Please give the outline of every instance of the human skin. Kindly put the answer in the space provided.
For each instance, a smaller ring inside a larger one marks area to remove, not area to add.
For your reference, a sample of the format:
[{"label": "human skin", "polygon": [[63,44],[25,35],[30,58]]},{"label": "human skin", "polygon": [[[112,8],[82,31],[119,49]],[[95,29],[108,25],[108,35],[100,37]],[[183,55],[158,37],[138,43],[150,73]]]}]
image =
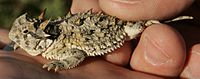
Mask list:
[{"label": "human skin", "polygon": [[[77,79],[123,79],[153,79],[174,78],[178,77],[187,78],[200,78],[199,74],[200,70],[196,67],[200,66],[200,61],[194,61],[200,59],[199,51],[200,49],[200,45],[196,44],[192,46],[188,46],[191,51],[186,51],[186,50],[186,46],[192,41],[186,41],[185,45],[184,39],[195,39],[200,41],[200,39],[195,37],[192,33],[194,33],[193,29],[197,29],[194,25],[184,25],[189,27],[177,29],[181,31],[185,29],[192,32],[182,32],[181,34],[169,25],[161,24],[156,24],[147,28],[142,34],[138,45],[134,48],[132,41],[125,42],[124,46],[107,55],[102,57],[88,58],[82,63],[78,67],[68,70],[60,71],[57,73],[49,72],[45,69],[41,69],[42,65],[48,61],[40,56],[33,57],[24,52],[22,49],[19,49],[10,53],[6,51],[0,50],[0,70],[7,72],[0,72],[0,77],[4,79],[46,79],[64,79],[68,78]],[[140,3],[139,0],[97,0],[74,0],[73,4],[71,9],[72,13],[83,12],[93,8],[94,11],[102,11],[110,15],[119,17],[124,20],[139,20],[154,19],[158,19],[162,20],[180,13],[183,9],[189,6],[189,4],[193,2],[190,0],[165,0],[167,1],[159,0],[145,0]],[[1,30],[0,32],[1,36],[0,35],[1,41],[0,47],[3,48],[8,42],[7,31]],[[170,4],[170,9],[163,9],[166,8],[164,5]],[[175,27],[179,27],[183,26],[181,25]],[[194,37],[187,37],[193,35]],[[198,30],[195,33],[199,33]],[[186,56],[186,52],[189,54]],[[130,2],[127,3],[127,1],[132,1]],[[136,2],[131,2],[133,1],[138,1]],[[184,38],[181,37],[184,36]]]}]

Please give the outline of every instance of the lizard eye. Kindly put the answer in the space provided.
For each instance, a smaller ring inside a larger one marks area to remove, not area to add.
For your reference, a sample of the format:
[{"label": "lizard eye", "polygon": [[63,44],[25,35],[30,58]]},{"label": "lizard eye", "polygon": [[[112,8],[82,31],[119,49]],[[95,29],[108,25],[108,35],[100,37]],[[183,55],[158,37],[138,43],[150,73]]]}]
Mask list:
[{"label": "lizard eye", "polygon": [[23,33],[28,33],[28,30],[24,30]]}]

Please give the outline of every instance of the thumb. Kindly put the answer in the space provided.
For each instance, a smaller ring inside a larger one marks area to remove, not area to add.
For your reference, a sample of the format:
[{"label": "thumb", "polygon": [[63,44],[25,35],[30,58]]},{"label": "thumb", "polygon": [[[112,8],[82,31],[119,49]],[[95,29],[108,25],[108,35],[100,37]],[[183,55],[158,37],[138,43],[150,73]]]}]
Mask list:
[{"label": "thumb", "polygon": [[141,37],[140,41],[133,54],[131,58],[130,66],[131,64],[131,66],[134,70],[144,72],[161,76],[173,77],[179,75],[183,67],[185,60],[185,56],[186,52],[185,49],[185,45],[182,38],[179,34],[178,32],[166,25],[160,24],[155,24],[146,29],[143,33]]}]

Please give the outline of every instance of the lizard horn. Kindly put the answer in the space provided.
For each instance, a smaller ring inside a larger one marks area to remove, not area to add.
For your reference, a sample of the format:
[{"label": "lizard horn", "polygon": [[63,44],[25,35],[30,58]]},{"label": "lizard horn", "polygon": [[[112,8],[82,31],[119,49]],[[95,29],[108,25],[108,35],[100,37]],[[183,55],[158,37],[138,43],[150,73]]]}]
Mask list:
[{"label": "lizard horn", "polygon": [[46,26],[47,26],[51,19],[47,20],[46,20],[40,24],[39,29],[40,29],[44,30]]},{"label": "lizard horn", "polygon": [[45,16],[46,11],[46,7],[38,17],[39,20],[43,20]]}]

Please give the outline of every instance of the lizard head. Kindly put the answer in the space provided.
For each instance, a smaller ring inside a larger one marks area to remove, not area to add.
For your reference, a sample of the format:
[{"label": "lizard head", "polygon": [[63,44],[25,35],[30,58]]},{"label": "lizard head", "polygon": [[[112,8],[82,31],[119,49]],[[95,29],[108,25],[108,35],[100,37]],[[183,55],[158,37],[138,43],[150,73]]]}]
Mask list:
[{"label": "lizard head", "polygon": [[[40,22],[41,20],[32,19],[27,17],[27,13],[26,13],[20,16],[15,20],[11,29],[9,33],[9,38],[14,42],[28,53],[31,55],[35,56],[42,53],[42,52],[46,50],[49,45],[52,44],[52,40],[50,39],[45,38],[49,36],[50,36],[50,35],[44,32],[45,25],[46,27],[47,25],[49,21],[50,20],[46,21]],[[40,27],[42,28],[39,28]]]}]

